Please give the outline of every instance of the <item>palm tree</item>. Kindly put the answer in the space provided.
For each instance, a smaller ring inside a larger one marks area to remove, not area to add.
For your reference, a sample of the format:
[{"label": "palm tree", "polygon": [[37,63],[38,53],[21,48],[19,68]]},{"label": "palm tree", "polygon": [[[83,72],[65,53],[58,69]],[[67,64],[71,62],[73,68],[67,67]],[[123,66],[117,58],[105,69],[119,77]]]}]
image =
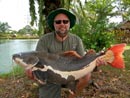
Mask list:
[{"label": "palm tree", "polygon": [[47,33],[51,31],[47,25],[45,20],[46,20],[47,17],[50,12],[50,11],[54,10],[58,8],[65,7],[64,5],[66,4],[69,5],[71,1],[72,0],[29,0],[30,10],[31,21],[31,25],[37,24],[36,10],[35,6],[37,2],[38,7],[38,11],[39,21],[38,20],[39,35],[43,32],[44,29],[44,33]]}]

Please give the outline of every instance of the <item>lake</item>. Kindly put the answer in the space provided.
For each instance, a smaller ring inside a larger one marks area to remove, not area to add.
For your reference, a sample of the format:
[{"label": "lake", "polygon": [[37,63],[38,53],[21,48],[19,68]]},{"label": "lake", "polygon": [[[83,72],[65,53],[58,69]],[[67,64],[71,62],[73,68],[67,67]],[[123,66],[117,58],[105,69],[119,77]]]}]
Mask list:
[{"label": "lake", "polygon": [[38,39],[16,39],[12,40],[0,40],[0,73],[6,73],[12,70],[14,64],[12,60],[12,55],[16,53],[23,52],[31,51],[35,50],[37,43]]}]

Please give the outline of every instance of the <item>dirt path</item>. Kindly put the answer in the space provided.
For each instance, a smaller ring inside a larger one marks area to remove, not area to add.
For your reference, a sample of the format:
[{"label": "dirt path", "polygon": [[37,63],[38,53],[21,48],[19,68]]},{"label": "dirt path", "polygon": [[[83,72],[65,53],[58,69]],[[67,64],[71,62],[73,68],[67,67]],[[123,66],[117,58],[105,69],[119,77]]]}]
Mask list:
[{"label": "dirt path", "polygon": [[[77,98],[130,98],[130,70],[119,70],[111,68],[106,68],[108,69],[102,68],[100,68],[100,71],[94,72],[92,74],[92,80],[99,85],[96,87],[92,85],[90,85],[83,90],[79,95]],[[6,79],[0,78],[0,98],[38,98],[38,86],[34,81],[30,80],[25,76],[13,76],[11,77]],[[63,98],[65,98],[64,96]]]}]

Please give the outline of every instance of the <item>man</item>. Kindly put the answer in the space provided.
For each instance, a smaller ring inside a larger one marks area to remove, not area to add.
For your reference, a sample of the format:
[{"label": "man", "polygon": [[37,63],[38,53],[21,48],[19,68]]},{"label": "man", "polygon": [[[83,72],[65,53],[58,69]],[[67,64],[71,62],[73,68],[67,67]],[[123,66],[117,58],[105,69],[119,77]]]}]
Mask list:
[{"label": "man", "polygon": [[[76,19],[75,15],[66,10],[62,8],[60,8],[56,10],[51,12],[48,16],[47,21],[48,24],[51,29],[55,31],[50,33],[49,33],[43,36],[39,41],[36,49],[37,51],[41,51],[43,50],[50,53],[61,53],[63,52],[72,50],[77,52],[80,56],[82,56],[84,55],[84,51],[83,44],[80,38],[77,36],[73,34],[69,33],[69,29],[73,27],[75,25]],[[40,98],[61,98],[61,87],[60,85],[52,84],[48,83],[48,84],[41,87],[40,86],[39,92]]]},{"label": "man", "polygon": [[[49,53],[62,53],[68,51],[75,51],[75,54],[79,54],[81,57],[84,56],[84,52],[85,53],[82,41],[79,37],[73,34],[69,33],[69,29],[73,27],[75,25],[76,19],[75,15],[63,8],[60,8],[53,11],[48,15],[47,22],[49,26],[52,30],[54,30],[53,32],[46,34],[39,39],[36,49],[38,51],[45,51]],[[47,85],[41,85],[41,87],[39,89],[39,98],[61,98],[61,85],[49,83],[45,84]],[[84,77],[85,78],[80,79],[77,85],[76,92],[77,93],[84,88],[87,84],[90,78],[91,74],[89,74]],[[70,93],[69,98],[73,98],[76,96]]]}]

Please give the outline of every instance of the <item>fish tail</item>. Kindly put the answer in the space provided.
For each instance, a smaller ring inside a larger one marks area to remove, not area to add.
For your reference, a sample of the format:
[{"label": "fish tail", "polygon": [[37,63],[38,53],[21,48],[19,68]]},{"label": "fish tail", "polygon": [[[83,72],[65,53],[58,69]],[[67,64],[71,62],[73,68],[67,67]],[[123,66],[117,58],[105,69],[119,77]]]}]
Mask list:
[{"label": "fish tail", "polygon": [[108,49],[103,57],[104,60],[113,67],[118,68],[125,68],[125,63],[124,62],[123,55],[122,55],[125,49],[124,49],[126,45],[127,44],[123,43],[121,44],[117,44],[113,46]]}]

